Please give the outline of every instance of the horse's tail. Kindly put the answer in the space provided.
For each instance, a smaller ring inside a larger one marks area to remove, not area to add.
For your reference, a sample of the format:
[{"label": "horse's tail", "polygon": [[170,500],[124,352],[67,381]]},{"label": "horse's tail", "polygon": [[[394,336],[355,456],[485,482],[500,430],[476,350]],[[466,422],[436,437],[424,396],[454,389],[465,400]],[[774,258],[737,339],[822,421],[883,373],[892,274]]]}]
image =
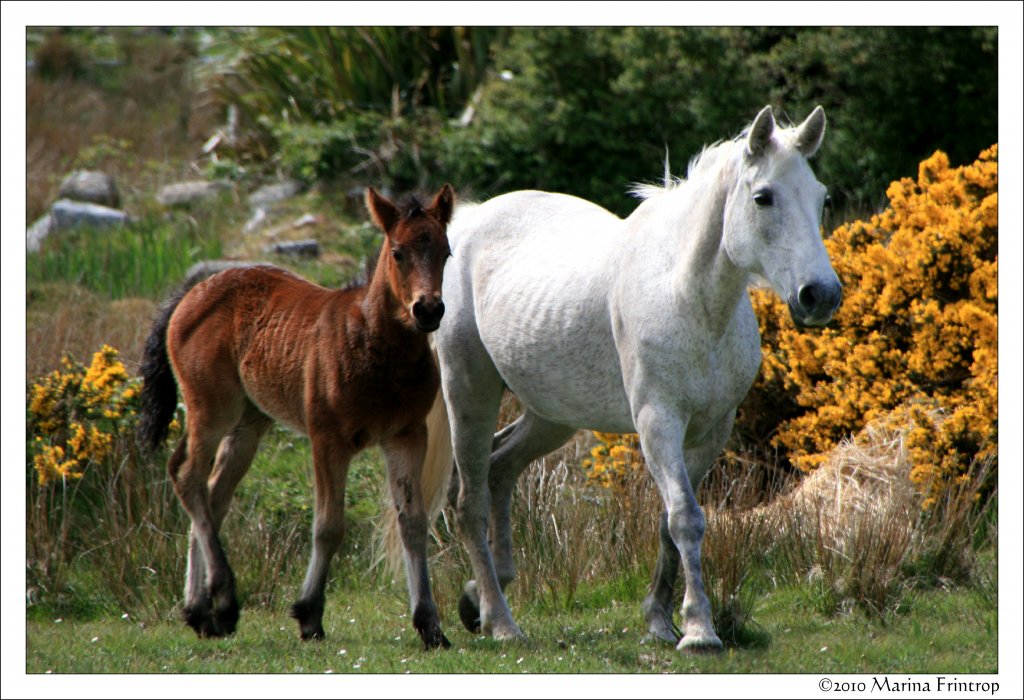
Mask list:
[{"label": "horse's tail", "polygon": [[[420,481],[421,493],[429,524],[433,524],[444,505],[448,494],[448,487],[453,469],[453,454],[447,410],[442,392],[438,390],[434,403],[426,418],[427,434],[427,446]],[[403,548],[399,531],[397,512],[389,493],[382,504],[382,553],[377,561],[383,560],[388,571],[393,575],[401,573]]]},{"label": "horse's tail", "polygon": [[140,395],[141,406],[136,432],[138,440],[145,450],[152,451],[161,445],[167,437],[177,406],[177,383],[168,357],[166,337],[171,317],[190,287],[184,284],[181,289],[162,306],[146,341],[141,369],[143,385]]}]

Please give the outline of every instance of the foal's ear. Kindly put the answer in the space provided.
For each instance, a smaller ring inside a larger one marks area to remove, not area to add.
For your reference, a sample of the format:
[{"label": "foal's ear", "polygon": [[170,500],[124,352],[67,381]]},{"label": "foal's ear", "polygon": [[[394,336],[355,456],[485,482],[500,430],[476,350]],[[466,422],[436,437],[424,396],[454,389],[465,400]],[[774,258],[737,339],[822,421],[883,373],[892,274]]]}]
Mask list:
[{"label": "foal's ear", "polygon": [[430,205],[430,209],[443,225],[447,225],[451,218],[453,210],[455,195],[454,191],[451,185],[446,183],[437,194]]},{"label": "foal's ear", "polygon": [[814,110],[797,129],[794,142],[795,146],[804,156],[809,158],[819,149],[823,139],[826,122],[825,114],[823,108],[819,105]]},{"label": "foal's ear", "polygon": [[763,108],[756,117],[748,132],[747,145],[747,151],[750,156],[759,156],[763,154],[768,146],[775,128],[775,122],[771,106],[770,105]]},{"label": "foal's ear", "polygon": [[372,187],[368,187],[366,191],[366,205],[374,222],[386,233],[390,233],[401,217],[399,210],[392,202],[385,197],[381,195]]}]

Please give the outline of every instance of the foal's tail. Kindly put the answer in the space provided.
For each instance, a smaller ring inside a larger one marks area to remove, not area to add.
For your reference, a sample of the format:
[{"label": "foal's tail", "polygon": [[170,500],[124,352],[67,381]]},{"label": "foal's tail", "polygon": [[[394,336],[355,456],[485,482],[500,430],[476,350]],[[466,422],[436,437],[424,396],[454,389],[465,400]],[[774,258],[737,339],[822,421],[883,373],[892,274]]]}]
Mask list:
[{"label": "foal's tail", "polygon": [[177,406],[177,383],[168,357],[166,338],[171,317],[190,287],[185,285],[166,302],[160,310],[145,345],[141,370],[143,386],[140,396],[141,406],[137,428],[137,437],[144,450],[152,451],[161,445],[167,437]]},{"label": "foal's tail", "polygon": [[[453,454],[449,421],[443,395],[439,389],[432,407],[426,418],[428,438],[420,482],[424,507],[431,527],[444,505],[453,468]],[[383,551],[380,557],[392,575],[401,573],[403,548],[398,526],[397,511],[389,494],[382,505],[382,529]]]}]

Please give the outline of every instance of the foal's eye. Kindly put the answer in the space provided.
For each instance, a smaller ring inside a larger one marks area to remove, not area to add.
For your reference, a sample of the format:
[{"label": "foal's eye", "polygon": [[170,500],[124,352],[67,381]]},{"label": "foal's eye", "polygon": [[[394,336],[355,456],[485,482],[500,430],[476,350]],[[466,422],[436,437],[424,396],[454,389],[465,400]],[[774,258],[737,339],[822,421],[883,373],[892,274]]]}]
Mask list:
[{"label": "foal's eye", "polygon": [[393,260],[398,263],[404,262],[405,258],[403,251],[397,249],[393,249],[392,254]]},{"label": "foal's eye", "polygon": [[753,193],[753,200],[758,206],[763,207],[771,206],[774,200],[772,192],[769,190],[759,190]]},{"label": "foal's eye", "polygon": [[830,195],[826,194],[823,205],[823,209],[831,209],[832,207],[832,199]]}]

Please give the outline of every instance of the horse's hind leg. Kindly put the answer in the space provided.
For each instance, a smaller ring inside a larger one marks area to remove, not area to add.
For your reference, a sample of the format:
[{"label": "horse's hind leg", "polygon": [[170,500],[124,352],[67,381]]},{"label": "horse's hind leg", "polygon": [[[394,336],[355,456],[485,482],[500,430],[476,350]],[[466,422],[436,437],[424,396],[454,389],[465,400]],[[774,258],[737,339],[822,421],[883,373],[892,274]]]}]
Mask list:
[{"label": "horse's hind leg", "polygon": [[447,648],[451,645],[441,629],[436,605],[431,594],[426,554],[428,523],[420,487],[420,480],[427,440],[426,427],[421,424],[391,439],[384,444],[391,494],[398,513],[398,523],[403,544],[406,573],[414,626],[423,641],[425,648]]},{"label": "horse's hind leg", "polygon": [[[208,482],[210,505],[214,525],[218,533],[227,513],[237,485],[247,472],[258,448],[261,439],[273,422],[251,403],[247,403],[242,415],[235,427],[222,439],[217,454],[212,475]],[[190,538],[188,568],[186,579],[186,601],[197,601],[201,600],[207,571],[200,546],[193,528]]]},{"label": "horse's hind leg", "polygon": [[[530,463],[560,447],[574,434],[576,429],[545,420],[527,409],[515,422],[494,436],[488,483],[491,495],[489,527],[489,540],[499,584],[503,592],[516,575],[513,553],[511,525],[511,501],[516,481]],[[479,626],[479,611],[473,588],[469,587],[460,600],[460,616],[467,627]]]},{"label": "horse's hind leg", "polygon": [[205,420],[208,413],[199,406],[190,405],[187,435],[172,454],[168,468],[176,493],[192,524],[192,541],[190,545],[190,566],[186,581],[186,600],[183,612],[186,622],[201,636],[219,637],[234,633],[239,615],[234,578],[218,536],[218,525],[211,507],[208,481],[221,438],[240,415],[241,410],[219,415],[224,424]]},{"label": "horse's hind leg", "polygon": [[680,561],[679,553],[669,530],[667,511],[662,511],[660,516],[658,557],[650,591],[643,603],[642,607],[651,637],[675,645],[683,634],[673,622],[673,591],[678,572]]},{"label": "horse's hind leg", "polygon": [[325,600],[325,589],[332,559],[339,548],[344,536],[344,512],[345,490],[348,467],[355,450],[338,436],[337,426],[332,425],[328,429],[310,431],[315,482],[313,537],[313,550],[299,598],[292,606],[290,613],[299,625],[302,640],[323,639],[325,635],[322,623]]}]

